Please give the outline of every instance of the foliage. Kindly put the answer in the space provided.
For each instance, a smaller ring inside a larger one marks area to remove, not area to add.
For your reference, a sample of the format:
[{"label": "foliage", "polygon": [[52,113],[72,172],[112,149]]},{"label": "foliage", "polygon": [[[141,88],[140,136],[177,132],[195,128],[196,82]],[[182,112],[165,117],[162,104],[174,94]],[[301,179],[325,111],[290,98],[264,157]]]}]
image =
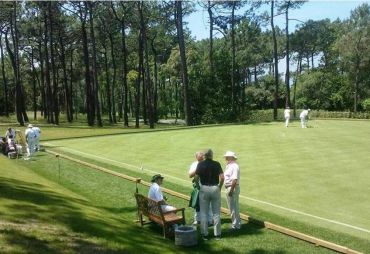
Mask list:
[{"label": "foliage", "polygon": [[351,100],[350,93],[347,92],[350,90],[350,83],[347,78],[339,75],[335,75],[330,72],[325,72],[318,70],[317,71],[305,72],[300,76],[297,84],[296,105],[297,108],[303,108],[307,106],[312,109],[333,110],[350,110]]},{"label": "foliage", "polygon": [[[68,121],[74,121],[73,115],[86,114],[89,124],[94,124],[92,111],[101,111],[107,115],[122,118],[124,114],[135,115],[136,105],[140,103],[138,116],[147,122],[149,110],[148,101],[152,101],[156,119],[169,117],[184,118],[185,114],[181,68],[173,2],[145,2],[142,7],[144,27],[140,22],[137,2],[95,2],[91,5],[79,2],[42,2],[28,1],[23,4],[16,2],[17,37],[11,35],[13,6],[11,2],[1,2],[0,23],[1,45],[4,52],[4,70],[0,67],[0,114],[5,114],[5,97],[9,98],[7,103],[9,113],[16,112],[16,86],[24,88],[26,109],[42,112],[47,121],[56,123],[60,112],[66,113]],[[184,35],[189,84],[188,89],[192,124],[232,122],[240,121],[248,114],[248,110],[273,108],[274,88],[273,46],[271,29],[267,24],[266,14],[258,14],[265,2],[261,1],[211,4],[215,31],[221,31],[222,36],[212,39],[212,71],[209,57],[210,39],[196,41],[185,27]],[[290,83],[292,90],[289,95],[293,98],[292,91],[296,90],[296,107],[302,107],[306,104],[313,108],[335,111],[345,110],[360,111],[367,109],[366,99],[370,97],[369,52],[370,7],[366,3],[351,11],[351,16],[346,20],[308,20],[299,25],[290,35],[290,58],[297,67],[295,73],[289,73],[293,80],[297,80],[297,84]],[[286,57],[286,38],[282,27],[276,27],[278,60]],[[302,2],[283,1],[275,6],[277,12],[299,8]],[[19,79],[15,74],[11,59],[17,43],[19,50]],[[279,80],[277,106],[281,108],[284,104],[283,98],[289,96]],[[183,17],[195,10],[195,2],[183,2]],[[144,63],[148,70],[140,70],[139,55],[146,53]],[[146,48],[140,47],[145,29]],[[239,11],[235,16],[230,15],[233,8]],[[92,49],[93,39],[95,40],[95,54]],[[207,8],[208,4],[200,4],[200,8]],[[96,66],[91,63],[96,54]],[[153,92],[149,94],[148,85],[153,88]],[[91,24],[90,17],[94,18]]]}]

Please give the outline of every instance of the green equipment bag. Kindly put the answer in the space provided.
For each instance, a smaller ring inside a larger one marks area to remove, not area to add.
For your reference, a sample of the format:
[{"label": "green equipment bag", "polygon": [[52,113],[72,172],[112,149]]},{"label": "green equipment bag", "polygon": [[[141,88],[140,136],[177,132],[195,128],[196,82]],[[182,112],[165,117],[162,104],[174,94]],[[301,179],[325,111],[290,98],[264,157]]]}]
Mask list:
[{"label": "green equipment bag", "polygon": [[199,188],[198,190],[197,186],[193,185],[193,189],[191,193],[189,204],[189,207],[191,207],[195,209],[199,207]]}]

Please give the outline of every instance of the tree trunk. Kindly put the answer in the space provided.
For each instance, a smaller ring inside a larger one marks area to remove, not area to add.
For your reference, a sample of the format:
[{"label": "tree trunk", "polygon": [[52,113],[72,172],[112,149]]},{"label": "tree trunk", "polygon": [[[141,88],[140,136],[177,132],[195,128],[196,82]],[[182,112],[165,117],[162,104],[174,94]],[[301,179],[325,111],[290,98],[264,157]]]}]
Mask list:
[{"label": "tree trunk", "polygon": [[232,6],[231,25],[231,37],[232,57],[232,61],[231,80],[231,96],[232,110],[234,117],[237,114],[236,109],[237,98],[236,97],[237,93],[235,83],[235,72],[236,64],[235,57],[236,59],[235,39],[235,15],[236,1],[232,2]]},{"label": "tree trunk", "polygon": [[33,94],[32,100],[33,104],[34,116],[34,120],[37,120],[37,98],[36,94],[37,90],[36,85],[36,80],[37,74],[36,70],[34,66],[34,49],[35,48],[31,47],[31,54],[30,65],[32,72],[32,76]]},{"label": "tree trunk", "polygon": [[14,73],[15,85],[15,101],[16,99],[15,109],[17,117],[17,120],[21,126],[24,126],[24,123],[29,121],[26,112],[24,94],[23,85],[22,87],[20,72],[19,49],[18,44],[19,40],[18,37],[17,20],[16,22],[17,11],[16,7],[18,2],[13,2],[13,10],[10,25],[11,35],[13,42],[14,49],[13,53],[10,47],[9,42],[7,38],[7,35],[5,36],[7,49],[12,63]]},{"label": "tree trunk", "polygon": [[[114,15],[116,19],[120,22],[121,26],[121,47],[123,59],[123,64],[122,75],[123,83],[121,91],[121,101],[119,109],[119,114],[120,118],[123,117],[124,122],[124,126],[127,127],[129,126],[128,121],[128,94],[129,94],[127,82],[127,57],[126,42],[125,25],[126,27],[125,17],[126,13],[125,12],[125,7],[124,3],[120,2],[121,6],[124,11],[124,14],[119,18],[115,10],[113,3],[111,3],[111,7]],[[132,105],[131,106],[131,112],[133,112],[132,109]],[[130,98],[131,102],[132,103],[132,101]],[[112,53],[113,55],[113,50]]]},{"label": "tree trunk", "polygon": [[[139,73],[138,77],[136,81],[136,86],[135,105],[135,127],[138,128],[139,128],[139,124],[140,104],[140,84],[142,79],[143,71],[142,73],[143,67],[143,36],[142,31],[140,28],[139,35],[139,46],[138,50],[139,60],[138,73]],[[142,6],[143,3],[142,2],[138,2],[138,10],[140,14]],[[144,90],[143,93],[144,94],[145,94]]]},{"label": "tree trunk", "polygon": [[60,50],[60,61],[62,66],[63,76],[64,95],[64,99],[65,103],[67,120],[70,124],[71,123],[73,119],[73,115],[71,110],[71,106],[70,102],[71,102],[70,98],[72,97],[69,87],[68,82],[67,71],[67,67],[65,53],[65,47],[63,41],[63,37],[61,33],[61,29],[59,29],[59,33],[58,34],[59,38]]},{"label": "tree trunk", "polygon": [[[213,6],[211,3],[211,1],[208,1],[208,6],[207,10],[209,15],[210,24],[209,37],[209,58],[210,70],[211,78],[213,78],[213,69],[214,71],[213,64],[213,24],[214,24],[212,8]],[[181,16],[182,14],[182,9],[181,11]],[[179,13],[178,14],[179,16]],[[181,18],[182,20],[182,17]],[[182,27],[182,24],[181,25]]]},{"label": "tree trunk", "polygon": [[300,66],[301,60],[301,56],[299,53],[297,64],[296,74],[294,80],[293,89],[294,87],[293,98],[293,115],[295,119],[296,117],[296,88],[298,77],[300,73]]},{"label": "tree trunk", "polygon": [[123,61],[123,109],[123,114],[124,126],[128,127],[129,126],[128,119],[128,93],[127,74],[128,70],[127,65],[127,55],[126,44],[125,25],[125,21],[123,16],[121,24],[122,45]]},{"label": "tree trunk", "polygon": [[117,73],[116,69],[117,69],[114,51],[114,44],[113,37],[112,33],[109,33],[109,37],[111,50],[111,54],[113,71],[112,83],[111,96],[111,111],[112,119],[113,123],[117,123],[116,114],[115,96],[116,78],[116,73]]},{"label": "tree trunk", "polygon": [[86,8],[83,8],[83,6],[80,6],[80,13],[81,29],[82,35],[83,53],[83,57],[85,68],[85,77],[86,107],[88,124],[89,126],[93,126],[95,122],[95,100],[93,94],[91,82],[90,69],[89,55],[88,48],[88,43],[86,27]]},{"label": "tree trunk", "polygon": [[48,15],[45,7],[43,14],[44,14],[44,45],[45,69],[46,92],[46,115],[48,123],[54,123],[54,116],[52,111],[53,107],[52,90],[51,85],[50,70],[49,51],[48,47],[49,35],[49,28]]},{"label": "tree trunk", "polygon": [[154,113],[154,121],[157,122],[158,120],[157,106],[158,100],[158,73],[157,60],[158,56],[157,51],[154,44],[154,38],[151,45],[154,56],[154,89],[153,94],[154,92],[154,99],[153,97],[154,103],[153,107]]},{"label": "tree trunk", "polygon": [[0,42],[1,58],[1,62],[2,68],[1,66],[2,72],[2,76],[4,87],[4,112],[6,117],[9,117],[8,100],[8,84],[5,72],[5,68],[3,48],[2,41],[2,34],[0,30]]},{"label": "tree trunk", "polygon": [[[69,101],[70,99],[70,114],[73,120],[74,109],[74,105],[73,98],[74,98],[73,85],[73,52],[74,51],[72,47],[71,49],[70,64],[70,81],[69,86],[70,96]],[[77,113],[77,110],[76,111]]]},{"label": "tree trunk", "polygon": [[[145,102],[146,108],[144,105],[143,112],[148,112],[148,116],[149,124],[150,128],[154,128],[154,112],[153,91],[150,76],[149,61],[148,46],[147,41],[146,26],[143,13],[144,3],[143,4],[142,2],[141,7],[139,10],[140,18],[140,25],[142,33],[142,44],[144,56],[144,61],[145,65],[143,69],[144,73],[143,78],[144,76],[144,80],[143,97],[145,93],[145,98],[143,98],[143,102]],[[145,120],[146,116],[144,119],[144,123],[146,121]]]},{"label": "tree trunk", "polygon": [[100,105],[99,98],[99,85],[97,71],[98,71],[97,67],[96,54],[96,45],[94,29],[94,22],[93,17],[94,19],[93,10],[93,2],[88,2],[90,18],[90,32],[92,47],[92,62],[93,82],[93,88],[92,90],[95,101],[94,105],[96,113],[97,121],[98,126],[101,127],[103,126],[102,122]]},{"label": "tree trunk", "polygon": [[49,28],[50,37],[49,35],[50,43],[50,56],[52,73],[53,87],[52,92],[53,108],[52,108],[54,116],[54,123],[58,125],[59,123],[59,106],[58,89],[57,72],[55,62],[54,45],[55,47],[53,31],[53,25],[54,21],[53,18],[55,14],[52,10],[52,2],[48,2],[49,24],[50,30]]},{"label": "tree trunk", "polygon": [[285,12],[286,25],[285,29],[286,31],[286,71],[285,76],[286,94],[286,98],[285,107],[290,107],[290,72],[289,68],[290,62],[290,58],[289,39],[289,27],[288,29],[289,21],[289,12],[290,2],[289,0],[286,6],[286,14]]},{"label": "tree trunk", "polygon": [[111,93],[110,78],[108,65],[107,52],[107,47],[105,43],[104,42],[102,46],[104,50],[104,64],[106,76],[106,92],[108,112],[109,122],[111,125],[113,122],[112,112]]},{"label": "tree trunk", "polygon": [[274,66],[275,64],[274,73],[275,88],[274,93],[274,100],[273,119],[276,120],[277,120],[278,97],[279,78],[278,67],[278,63],[277,46],[277,42],[275,29],[274,22],[274,5],[275,1],[273,0],[271,0],[271,24],[273,40],[274,60]]},{"label": "tree trunk", "polygon": [[41,81],[40,83],[41,103],[41,114],[44,118],[45,120],[47,117],[47,108],[46,95],[46,91],[44,67],[44,55],[42,49],[43,44],[42,33],[43,35],[42,28],[42,19],[40,19],[39,28],[39,33],[40,35],[38,41],[39,58],[40,66],[40,77]]},{"label": "tree trunk", "polygon": [[180,56],[181,65],[182,83],[183,90],[184,104],[185,123],[189,126],[193,125],[192,119],[191,116],[190,103],[190,99],[188,85],[188,74],[187,72],[186,53],[184,35],[183,31],[182,12],[182,1],[177,1],[175,2],[176,8],[176,23],[178,40],[179,44]]},{"label": "tree trunk", "polygon": [[360,63],[361,62],[357,61],[356,66],[355,82],[354,93],[354,110],[355,114],[357,112],[358,96],[359,79],[359,75],[360,71],[359,69],[360,67]]}]

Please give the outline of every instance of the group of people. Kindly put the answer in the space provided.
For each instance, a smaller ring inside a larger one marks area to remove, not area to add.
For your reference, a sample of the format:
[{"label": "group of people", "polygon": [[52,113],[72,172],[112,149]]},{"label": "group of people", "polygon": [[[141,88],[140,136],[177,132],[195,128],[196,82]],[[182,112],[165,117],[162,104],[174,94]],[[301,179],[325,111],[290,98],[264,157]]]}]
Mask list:
[{"label": "group of people", "polygon": [[[193,178],[194,186],[199,189],[199,207],[195,209],[194,222],[200,221],[200,229],[203,240],[208,240],[208,226],[213,225],[214,236],[216,240],[221,239],[221,191],[224,185],[227,203],[230,211],[231,221],[231,230],[237,230],[241,228],[241,222],[239,210],[240,178],[240,171],[239,166],[236,161],[237,157],[235,153],[231,151],[227,151],[224,155],[226,164],[224,172],[221,164],[213,159],[213,151],[210,149],[204,152],[195,152],[196,161],[191,164],[189,171],[189,177]],[[161,207],[163,211],[169,212],[176,209],[176,208],[167,204],[166,199],[163,195],[160,188],[164,178],[159,173],[152,177],[152,184],[148,193],[148,197],[161,203]]]},{"label": "group of people", "polygon": [[15,140],[16,134],[15,130],[12,128],[8,128],[6,132],[4,137],[1,138],[0,142],[1,152],[5,155],[9,156],[9,157],[13,154],[14,154],[18,153],[21,149],[21,147],[20,146],[16,144]]},{"label": "group of people", "polygon": [[[310,110],[311,109],[305,108],[304,109],[300,114],[301,128],[307,128],[308,115],[309,115]],[[284,109],[285,126],[286,127],[288,127],[290,119],[291,111],[289,107],[286,107],[285,111]]]},{"label": "group of people", "polygon": [[[22,144],[16,143],[16,131],[12,128],[8,128],[5,134],[5,136],[0,139],[0,146],[1,152],[5,155],[12,157],[9,155],[17,155],[22,154]],[[25,131],[25,138],[27,149],[27,155],[24,157],[27,161],[36,151],[40,150],[40,144],[39,144],[41,132],[40,128],[29,124]]]}]

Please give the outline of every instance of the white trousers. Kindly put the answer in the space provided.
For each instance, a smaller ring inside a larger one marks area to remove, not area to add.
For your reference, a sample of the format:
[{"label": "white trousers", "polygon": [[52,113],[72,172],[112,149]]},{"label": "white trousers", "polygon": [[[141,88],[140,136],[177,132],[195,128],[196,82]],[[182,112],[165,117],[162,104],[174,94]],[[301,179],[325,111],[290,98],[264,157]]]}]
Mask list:
[{"label": "white trousers", "polygon": [[28,140],[27,143],[27,155],[28,157],[32,156],[32,155],[35,151],[35,141],[33,140]]},{"label": "white trousers", "polygon": [[291,117],[285,117],[285,127],[288,127],[289,122],[290,118]]},{"label": "white trousers", "polygon": [[221,205],[221,193],[220,189],[217,185],[211,186],[201,185],[200,189],[199,198],[200,203],[201,225],[201,234],[208,237],[208,221],[207,214],[208,216],[210,205],[212,210],[213,215],[214,231],[214,236],[221,236],[221,219],[220,215]]},{"label": "white trousers", "polygon": [[[208,215],[208,221],[209,225],[211,223],[213,223],[213,218],[211,205],[210,204]],[[194,217],[194,221],[201,221],[201,215],[199,210],[199,212],[195,211]]]},{"label": "white trousers", "polygon": [[239,229],[240,229],[241,225],[241,222],[239,208],[239,202],[240,188],[238,184],[235,188],[233,193],[232,196],[230,196],[228,195],[230,191],[231,187],[227,187],[226,190],[226,198],[228,207],[229,207],[232,224],[232,228]]},{"label": "white trousers", "polygon": [[172,206],[168,205],[161,205],[161,208],[163,212],[168,212],[174,210],[176,210],[176,208]]},{"label": "white trousers", "polygon": [[307,121],[305,117],[301,117],[300,120],[301,118],[301,127],[303,128],[307,128]]},{"label": "white trousers", "polygon": [[38,137],[36,138],[35,139],[35,150],[39,151],[40,149],[40,145],[39,144],[40,138]]}]

